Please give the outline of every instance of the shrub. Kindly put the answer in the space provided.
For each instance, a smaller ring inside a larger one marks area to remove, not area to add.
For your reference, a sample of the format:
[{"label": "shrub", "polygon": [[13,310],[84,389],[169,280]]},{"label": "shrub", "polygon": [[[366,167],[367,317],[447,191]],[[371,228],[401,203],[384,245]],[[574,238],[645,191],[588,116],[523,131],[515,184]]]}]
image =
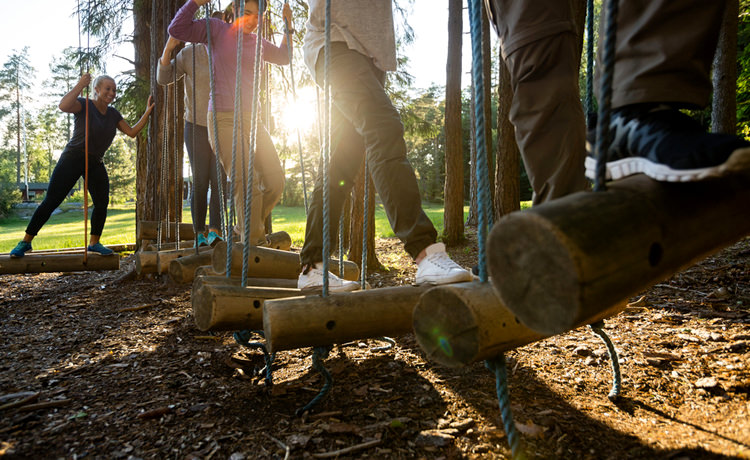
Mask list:
[{"label": "shrub", "polygon": [[20,191],[14,186],[10,184],[0,184],[0,216],[7,216],[14,205],[20,203],[22,199],[22,195]]}]

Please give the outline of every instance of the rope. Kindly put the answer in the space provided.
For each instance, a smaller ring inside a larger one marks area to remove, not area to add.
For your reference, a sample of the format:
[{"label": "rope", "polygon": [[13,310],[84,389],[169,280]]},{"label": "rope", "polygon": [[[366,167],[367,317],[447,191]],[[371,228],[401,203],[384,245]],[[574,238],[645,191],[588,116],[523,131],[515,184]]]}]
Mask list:
[{"label": "rope", "polygon": [[178,133],[177,120],[178,105],[177,100],[177,85],[176,60],[174,64],[173,81],[173,140],[173,147],[175,174],[175,235],[176,249],[180,250],[180,221],[182,193],[182,182],[181,165],[179,161],[178,146],[177,137]]},{"label": "rope", "polygon": [[587,124],[591,123],[588,116],[594,113],[593,82],[594,48],[594,4],[593,0],[587,0],[587,20],[586,24],[587,30],[587,54],[586,77],[586,87],[584,104],[587,116]]},{"label": "rope", "polygon": [[[287,39],[287,43],[290,65],[290,79],[293,101],[296,109],[297,99],[293,65],[293,49],[291,45],[292,41],[292,29],[284,17],[285,32]],[[306,212],[307,214],[309,208],[305,173],[303,153],[299,126],[296,126],[297,141],[298,145],[300,167],[303,190],[303,199]],[[285,5],[289,2],[285,0]]]},{"label": "rope", "polygon": [[245,197],[245,244],[243,250],[242,279],[241,284],[244,288],[247,284],[247,268],[249,264],[250,236],[251,206],[253,190],[254,174],[254,157],[255,153],[258,117],[258,104],[260,88],[260,75],[262,55],[262,37],[259,32],[262,31],[265,6],[265,0],[259,0],[258,33],[256,36],[256,43],[254,69],[253,93],[249,149],[247,170],[248,174],[247,187]]},{"label": "rope", "polygon": [[330,222],[329,171],[331,132],[331,107],[330,80],[329,76],[330,70],[331,32],[331,0],[326,0],[325,18],[324,75],[324,118],[325,132],[323,154],[323,232],[323,246],[322,250],[323,276],[322,297],[328,297],[329,279],[328,272],[330,248],[329,247],[330,239],[329,220]]},{"label": "rope", "polygon": [[[243,44],[242,37],[243,32],[237,20],[237,39],[235,93],[232,139],[232,163],[231,168],[232,180],[230,188],[230,193],[234,198],[234,187],[243,185],[244,181],[237,185],[237,170],[236,166],[237,158],[237,136],[238,116],[241,121],[242,116],[241,95],[241,86],[242,68],[241,68]],[[227,261],[226,272],[231,273],[232,255],[232,250],[233,243],[227,244]],[[235,20],[240,17],[240,12],[244,11],[244,0],[237,0],[234,4]],[[230,221],[234,219],[233,210],[230,210]],[[246,285],[245,277],[243,276],[242,287]],[[242,153],[244,160],[244,150]]]},{"label": "rope", "polygon": [[[492,219],[488,177],[488,159],[485,132],[484,100],[483,91],[485,85],[482,66],[482,8],[480,0],[468,0],[471,29],[472,57],[472,87],[474,95],[474,123],[476,159],[477,165],[475,169],[478,193],[478,259],[479,275],[481,282],[486,283],[488,279],[485,243],[488,229]],[[501,352],[495,359],[486,361],[486,365],[496,376],[496,386],[501,415],[510,446],[513,458],[521,458],[520,439],[516,429],[509,400],[509,393],[507,381],[507,374],[504,356]]]},{"label": "rope", "polygon": [[[241,345],[249,348],[260,349],[264,355],[265,367],[259,371],[259,374],[265,372],[265,379],[266,383],[269,387],[273,385],[273,362],[275,359],[275,354],[269,354],[265,345],[258,342],[250,342],[252,332],[248,330],[244,330],[233,333],[233,336],[236,342]],[[259,334],[263,335],[263,331],[258,331]]]},{"label": "rope", "polygon": [[610,359],[613,377],[612,387],[608,395],[608,398],[613,401],[619,397],[621,390],[622,382],[618,354],[610,338],[604,330],[604,321],[599,321],[588,326],[593,333],[594,333],[605,343]]},{"label": "rope", "polygon": [[333,383],[332,377],[329,371],[322,365],[322,361],[328,357],[330,349],[327,347],[315,347],[313,351],[312,362],[312,367],[320,373],[324,379],[324,385],[318,394],[306,405],[296,411],[296,415],[300,416],[307,412],[321,401],[328,393]]},{"label": "rope", "polygon": [[[523,458],[523,454],[520,444],[520,438],[516,429],[511,408],[507,382],[507,373],[504,355],[500,354],[496,358],[485,361],[486,367],[496,375],[496,391],[498,399],[501,416],[510,447],[513,459],[519,459]],[[470,0],[470,3],[475,0]]]},{"label": "rope", "polygon": [[[227,242],[228,249],[231,245],[232,239],[228,229],[230,225],[227,221],[227,210],[223,187],[223,172],[219,160],[218,123],[216,117],[216,110],[212,103],[212,128],[214,135],[215,143],[214,147],[215,165],[217,178],[220,207],[220,220],[222,228],[222,232]],[[211,96],[211,101],[215,100],[215,84],[213,70],[213,60],[210,27],[210,11],[207,3],[205,7],[206,26],[208,47],[207,48],[207,54],[209,62],[209,81]],[[231,276],[231,272],[227,271],[227,277]]]},{"label": "rope", "polygon": [[[86,102],[85,109],[85,121],[84,160],[84,260],[84,265],[87,264],[88,258],[88,160],[89,120],[89,87],[85,87],[85,96]],[[81,56],[82,51],[81,24],[81,19],[80,0],[79,0],[77,12],[78,14],[78,33],[79,47],[78,45],[79,58],[81,58],[81,74],[84,75],[84,65]],[[86,56],[88,56],[88,50],[90,35],[87,27],[87,51]],[[89,2],[89,13],[90,11],[90,0]],[[88,64],[88,58],[85,63]]]},{"label": "rope", "polygon": [[[192,125],[193,123],[191,138],[193,149],[195,149],[196,119],[197,104],[196,99],[196,51],[197,45],[193,43],[192,54],[192,92],[193,96],[192,101]],[[197,230],[195,226],[195,222],[193,222],[195,255],[199,255],[199,250],[197,242],[198,238]],[[191,169],[194,170],[194,166],[191,161]],[[191,202],[191,207],[195,204],[193,199]],[[195,192],[193,187],[192,195],[194,196]],[[211,190],[213,194],[215,191]]]},{"label": "rope", "polygon": [[368,258],[368,247],[369,217],[369,164],[365,155],[364,182],[363,224],[362,252],[361,271],[361,276],[360,283],[362,291],[366,289],[367,264]]},{"label": "rope", "polygon": [[[167,137],[168,115],[167,105],[168,99],[168,88],[165,86],[163,90],[164,100],[163,110],[164,112],[164,124],[162,128],[163,135],[162,138],[162,148],[160,174],[160,182],[163,194],[167,189],[167,178],[165,173],[167,169]],[[157,203],[157,213],[159,220],[157,235],[157,252],[161,252],[162,234],[162,226],[166,221],[167,231],[167,236],[169,233],[169,210],[167,205],[165,212],[166,216],[164,223],[161,219],[161,205],[162,199],[158,196]]]},{"label": "rope", "polygon": [[616,22],[619,6],[617,0],[610,0],[606,2],[605,30],[604,47],[602,60],[603,66],[600,87],[600,101],[596,134],[596,155],[597,159],[594,191],[606,191],[606,167],[607,155],[606,150],[610,143],[611,102],[614,68],[616,36]]}]

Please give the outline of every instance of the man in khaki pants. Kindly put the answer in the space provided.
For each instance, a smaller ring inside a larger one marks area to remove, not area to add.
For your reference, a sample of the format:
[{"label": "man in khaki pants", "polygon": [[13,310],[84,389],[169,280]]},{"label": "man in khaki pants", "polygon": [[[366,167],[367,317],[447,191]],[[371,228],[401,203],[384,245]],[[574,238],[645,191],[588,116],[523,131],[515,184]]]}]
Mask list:
[{"label": "man in khaki pants", "polygon": [[[750,143],[731,135],[706,133],[699,124],[678,110],[685,108],[703,108],[709,103],[711,91],[710,70],[726,3],[722,1],[688,0],[673,2],[662,0],[620,1],[618,19],[612,102],[613,143],[608,148],[607,178],[616,179],[642,172],[655,180],[676,182],[693,181],[715,176],[748,161]],[[509,70],[514,94],[510,117],[534,192],[534,205],[588,188],[585,176],[594,179],[595,159],[585,154],[585,124],[578,91],[579,52],[569,2],[556,0],[536,1],[484,0],[499,36],[503,57]]]}]

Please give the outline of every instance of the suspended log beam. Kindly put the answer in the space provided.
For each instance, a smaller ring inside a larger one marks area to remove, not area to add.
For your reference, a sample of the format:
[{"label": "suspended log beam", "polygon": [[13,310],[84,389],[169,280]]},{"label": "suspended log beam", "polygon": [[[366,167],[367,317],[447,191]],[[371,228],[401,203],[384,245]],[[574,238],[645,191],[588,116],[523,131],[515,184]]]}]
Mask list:
[{"label": "suspended log beam", "polygon": [[[145,239],[149,239],[156,240],[158,237],[158,230],[159,222],[155,221],[140,221],[139,229],[137,237],[138,240]],[[167,225],[166,223],[162,223],[162,239],[168,241],[173,241],[176,237],[176,230],[177,226],[175,222],[171,222]],[[191,223],[180,223],[179,226],[180,240],[193,240],[196,236]]]},{"label": "suspended log beam", "polygon": [[[26,253],[27,255],[64,254],[74,254],[83,253],[85,248],[83,247],[75,247],[73,248],[41,249]],[[108,248],[111,249],[115,252],[131,252],[136,250],[136,243],[128,243],[126,244],[120,244],[104,245]],[[0,253],[0,257],[10,256],[9,253]]]},{"label": "suspended log beam", "polygon": [[264,302],[268,299],[275,299],[287,297],[299,296],[301,292],[298,288],[260,287],[243,287],[239,285],[195,283],[191,296],[195,325],[203,331],[245,330],[243,329],[257,330],[263,327],[262,315]]},{"label": "suspended log beam", "polygon": [[21,258],[12,258],[9,256],[0,256],[0,274],[44,273],[53,272],[64,272],[110,270],[118,270],[119,266],[120,258],[118,254],[106,256],[102,256],[98,254],[89,252],[87,261],[84,262],[84,253],[72,254],[46,254],[36,255],[33,253],[28,254]]},{"label": "suspended log beam", "polygon": [[[221,275],[202,275],[196,276],[193,282],[193,290],[205,285],[218,285],[241,286],[241,277],[228,277]],[[296,279],[259,278],[258,278],[247,278],[247,287],[262,287],[285,288],[297,288],[297,283]]]},{"label": "suspended log beam", "polygon": [[[163,274],[168,273],[170,263],[175,259],[188,256],[195,254],[195,248],[186,248],[186,249],[166,251],[138,251],[135,255],[136,269],[136,273],[140,275],[152,273]],[[213,252],[213,248],[209,247],[200,247],[199,253]]]},{"label": "suspended log beam", "polygon": [[[247,271],[247,277],[296,279],[299,275],[301,267],[299,254],[287,251],[251,246],[249,253],[249,261]],[[225,273],[227,257],[226,242],[219,242],[215,247],[212,260],[212,267],[216,273]],[[234,243],[232,247],[232,263],[231,272],[233,276],[237,276],[242,272],[243,243]],[[343,278],[349,280],[358,280],[359,274],[359,267],[354,262],[344,261],[344,273]],[[330,260],[330,271],[338,276],[342,276],[338,269],[338,260]]]},{"label": "suspended log beam", "polygon": [[192,254],[176,258],[169,263],[169,274],[172,280],[178,283],[188,283],[192,282],[195,276],[195,272],[198,267],[203,266],[210,265],[212,257],[213,251],[200,251],[196,254],[194,248]]},{"label": "suspended log beam", "polygon": [[[418,344],[431,360],[447,367],[462,367],[478,361],[495,357],[502,352],[545,338],[546,336],[530,329],[522,324],[500,301],[491,284],[474,282],[437,286],[424,293],[420,298],[413,312],[413,327]],[[627,304],[622,304],[601,313],[592,322],[612,316],[620,312]]]},{"label": "suspended log beam", "polygon": [[541,333],[550,335],[563,332],[594,317],[701,259],[750,233],[750,180],[746,177],[735,176],[695,183],[659,183],[640,174],[611,184],[606,192],[582,192],[523,211],[510,214],[496,223],[488,238],[488,265],[490,278],[502,302],[527,326]]},{"label": "suspended log beam", "polygon": [[220,275],[216,273],[213,269],[211,265],[203,265],[205,266],[198,267],[195,272],[194,277],[194,279],[196,279],[203,276],[220,276]]},{"label": "suspended log beam", "polygon": [[332,294],[326,297],[315,295],[304,297],[295,297],[266,301],[263,310],[263,327],[270,352],[314,346],[321,346],[361,339],[388,336],[396,336],[411,332],[412,328],[412,312],[420,296],[432,286],[400,286],[353,292]]}]

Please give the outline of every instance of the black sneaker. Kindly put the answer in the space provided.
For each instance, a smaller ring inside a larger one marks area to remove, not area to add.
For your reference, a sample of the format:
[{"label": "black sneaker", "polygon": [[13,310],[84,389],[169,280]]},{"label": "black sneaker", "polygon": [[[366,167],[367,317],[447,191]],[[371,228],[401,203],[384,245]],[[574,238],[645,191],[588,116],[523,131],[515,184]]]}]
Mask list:
[{"label": "black sneaker", "polygon": [[[606,179],[616,180],[642,172],[656,181],[670,182],[682,182],[697,181],[741,171],[750,172],[750,143],[734,135],[706,133],[697,121],[676,109],[664,105],[656,106],[632,105],[613,111],[610,128],[613,141],[609,148],[606,169]],[[585,164],[587,177],[594,180],[596,168],[593,136],[589,135],[587,145],[588,154]]]}]

